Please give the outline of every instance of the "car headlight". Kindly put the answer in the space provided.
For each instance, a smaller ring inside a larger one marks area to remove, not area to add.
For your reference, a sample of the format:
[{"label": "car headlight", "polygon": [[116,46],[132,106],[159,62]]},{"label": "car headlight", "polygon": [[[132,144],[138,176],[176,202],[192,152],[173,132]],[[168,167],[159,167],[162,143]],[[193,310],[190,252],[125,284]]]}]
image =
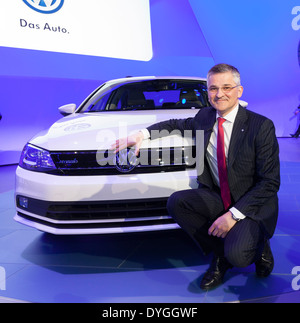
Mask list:
[{"label": "car headlight", "polygon": [[51,170],[56,169],[56,167],[53,161],[49,152],[48,151],[41,148],[36,147],[30,144],[26,144],[22,152],[20,159],[19,166],[28,170],[39,172],[43,172]]}]

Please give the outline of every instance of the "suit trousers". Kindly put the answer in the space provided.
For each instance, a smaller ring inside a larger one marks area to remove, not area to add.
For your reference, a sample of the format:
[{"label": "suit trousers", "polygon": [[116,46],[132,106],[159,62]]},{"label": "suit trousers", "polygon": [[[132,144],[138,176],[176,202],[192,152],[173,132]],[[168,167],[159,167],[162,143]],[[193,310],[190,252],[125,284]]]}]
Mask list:
[{"label": "suit trousers", "polygon": [[212,252],[219,256],[225,256],[232,266],[239,267],[246,267],[260,258],[264,247],[264,235],[258,223],[247,217],[243,220],[237,222],[224,239],[208,235],[208,229],[218,217],[222,216],[225,212],[220,193],[216,190],[212,190],[208,188],[199,188],[175,192],[169,198],[167,206],[169,213],[184,231],[192,238],[205,254]]}]

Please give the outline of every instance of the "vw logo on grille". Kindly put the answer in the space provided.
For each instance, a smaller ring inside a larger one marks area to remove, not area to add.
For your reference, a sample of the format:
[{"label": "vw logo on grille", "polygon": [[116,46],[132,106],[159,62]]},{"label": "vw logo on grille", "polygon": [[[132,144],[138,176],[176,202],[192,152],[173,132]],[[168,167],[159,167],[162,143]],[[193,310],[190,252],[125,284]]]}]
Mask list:
[{"label": "vw logo on grille", "polygon": [[138,160],[134,152],[134,150],[130,149],[123,149],[116,154],[114,163],[117,170],[123,173],[127,173],[132,171],[137,165],[138,164]]},{"label": "vw logo on grille", "polygon": [[64,0],[23,0],[24,3],[32,9],[36,11],[41,13],[48,14],[54,13],[61,9],[64,3]]}]

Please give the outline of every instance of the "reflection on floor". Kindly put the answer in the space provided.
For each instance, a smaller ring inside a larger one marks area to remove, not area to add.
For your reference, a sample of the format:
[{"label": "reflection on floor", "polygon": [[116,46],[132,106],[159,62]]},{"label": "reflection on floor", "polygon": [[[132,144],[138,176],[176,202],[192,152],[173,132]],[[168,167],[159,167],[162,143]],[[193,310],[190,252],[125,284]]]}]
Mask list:
[{"label": "reflection on floor", "polygon": [[190,239],[180,230],[164,232],[95,236],[52,236],[21,225],[13,221],[14,211],[14,174],[16,166],[0,167],[0,298],[0,302],[97,302],[101,303],[162,302],[200,303],[207,302],[300,302],[300,279],[292,273],[293,268],[300,265],[300,139],[279,139],[281,154],[281,167],[282,185],[279,193],[280,203],[280,213],[278,226],[275,235],[271,241],[272,248],[275,258],[275,267],[271,276],[265,279],[256,278],[253,266],[243,269],[233,269],[226,274],[224,285],[206,293],[198,287],[202,276],[208,266],[210,258],[204,257]]}]

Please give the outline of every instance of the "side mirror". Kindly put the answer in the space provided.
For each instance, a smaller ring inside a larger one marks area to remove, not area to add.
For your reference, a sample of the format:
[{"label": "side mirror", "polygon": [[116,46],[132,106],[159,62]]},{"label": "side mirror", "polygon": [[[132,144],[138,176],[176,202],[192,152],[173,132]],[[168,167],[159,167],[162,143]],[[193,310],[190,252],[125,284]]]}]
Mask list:
[{"label": "side mirror", "polygon": [[74,113],[76,109],[76,104],[68,104],[63,106],[62,106],[58,108],[59,112],[64,116],[66,116]]},{"label": "side mirror", "polygon": [[239,103],[242,107],[247,108],[248,104],[248,102],[241,100],[239,100]]}]

